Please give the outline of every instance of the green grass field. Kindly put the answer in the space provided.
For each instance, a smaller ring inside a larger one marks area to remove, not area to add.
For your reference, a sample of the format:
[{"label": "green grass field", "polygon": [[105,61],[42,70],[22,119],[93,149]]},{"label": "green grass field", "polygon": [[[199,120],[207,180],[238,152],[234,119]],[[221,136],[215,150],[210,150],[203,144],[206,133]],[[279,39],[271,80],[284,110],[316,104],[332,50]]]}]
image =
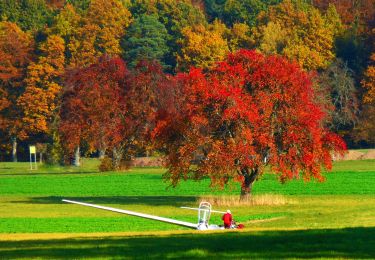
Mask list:
[{"label": "green grass field", "polygon": [[[125,172],[98,173],[96,160],[85,160],[82,168],[66,167],[52,167],[42,166],[37,170],[30,171],[28,163],[0,163],[0,259],[31,258],[225,258],[375,258],[375,160],[336,162],[332,172],[326,173],[326,181],[322,183],[310,182],[306,183],[302,180],[295,180],[281,185],[273,175],[267,173],[254,185],[254,195],[271,194],[284,196],[286,203],[278,205],[238,206],[230,207],[237,221],[245,224],[246,228],[240,231],[214,231],[204,232],[194,231],[181,227],[61,202],[61,198],[66,198],[153,214],[192,222],[196,222],[196,212],[180,209],[180,206],[197,206],[198,197],[211,194],[219,196],[239,194],[239,187],[235,183],[223,190],[209,189],[209,180],[183,182],[176,188],[168,188],[161,175],[166,170],[159,168],[138,168]],[[211,223],[220,224],[220,215],[212,215]],[[227,208],[213,206],[220,211]]]}]

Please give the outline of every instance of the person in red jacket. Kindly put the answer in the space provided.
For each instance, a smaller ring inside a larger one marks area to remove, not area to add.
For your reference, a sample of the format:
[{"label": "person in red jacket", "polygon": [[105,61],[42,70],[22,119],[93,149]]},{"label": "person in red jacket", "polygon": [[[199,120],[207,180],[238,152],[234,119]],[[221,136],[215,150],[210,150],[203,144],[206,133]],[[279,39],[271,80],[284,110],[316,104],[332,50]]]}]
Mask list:
[{"label": "person in red jacket", "polygon": [[230,210],[226,210],[228,211],[223,215],[222,220],[224,221],[224,225],[225,229],[229,229],[231,227],[232,221],[232,217],[231,212]]}]

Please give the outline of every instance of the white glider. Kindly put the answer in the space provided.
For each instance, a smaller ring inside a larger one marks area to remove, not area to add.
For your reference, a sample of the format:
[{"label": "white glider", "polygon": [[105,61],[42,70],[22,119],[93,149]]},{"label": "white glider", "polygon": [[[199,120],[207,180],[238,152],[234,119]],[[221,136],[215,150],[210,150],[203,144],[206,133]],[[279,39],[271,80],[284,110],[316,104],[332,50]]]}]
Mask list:
[{"label": "white glider", "polygon": [[120,209],[104,206],[75,201],[63,199],[62,201],[69,203],[101,209],[119,213],[145,218],[173,224],[183,226],[190,228],[201,230],[207,230],[224,229],[223,227],[216,225],[209,225],[209,221],[211,212],[222,213],[226,213],[224,212],[211,210],[211,205],[207,202],[201,202],[198,208],[193,208],[183,207],[181,208],[189,209],[198,210],[198,224],[183,221],[151,215],[132,211]]}]

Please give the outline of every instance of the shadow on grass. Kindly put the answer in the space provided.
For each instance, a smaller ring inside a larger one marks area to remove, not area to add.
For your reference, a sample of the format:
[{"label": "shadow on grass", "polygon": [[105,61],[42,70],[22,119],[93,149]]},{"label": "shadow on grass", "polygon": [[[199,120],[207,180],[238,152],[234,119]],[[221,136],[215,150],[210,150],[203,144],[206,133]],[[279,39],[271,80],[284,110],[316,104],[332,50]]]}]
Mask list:
[{"label": "shadow on grass", "polygon": [[198,257],[209,258],[296,258],[375,258],[375,227],[367,228],[357,228],[285,231],[241,232],[202,233],[164,236],[120,237],[88,238],[62,239],[26,241],[8,241],[0,242],[0,255],[4,258],[71,258],[144,258],[148,259],[153,258],[161,259],[166,258],[194,258]]},{"label": "shadow on grass", "polygon": [[46,197],[33,197],[26,201],[15,201],[12,203],[20,203],[43,204],[53,204],[66,203],[61,201],[64,199],[73,200],[87,203],[98,204],[122,204],[126,205],[133,204],[141,204],[153,206],[166,206],[170,205],[177,206],[184,205],[188,203],[193,203],[197,201],[197,197],[193,196],[125,196],[91,197],[67,197],[51,196]]}]

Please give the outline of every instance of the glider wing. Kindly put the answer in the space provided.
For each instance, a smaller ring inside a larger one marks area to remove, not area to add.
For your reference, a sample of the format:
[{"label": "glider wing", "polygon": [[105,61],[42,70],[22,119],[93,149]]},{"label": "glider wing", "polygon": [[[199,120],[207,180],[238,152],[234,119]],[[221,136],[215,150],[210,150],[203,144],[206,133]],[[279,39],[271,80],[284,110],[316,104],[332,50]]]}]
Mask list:
[{"label": "glider wing", "polygon": [[161,217],[147,214],[135,212],[133,211],[125,210],[109,207],[98,205],[86,203],[75,201],[63,199],[62,201],[69,203],[81,205],[96,208],[110,211],[129,215],[134,216],[145,218],[173,224],[187,227],[195,229],[197,229],[197,224],[193,224],[193,223],[176,220],[168,218]]}]

